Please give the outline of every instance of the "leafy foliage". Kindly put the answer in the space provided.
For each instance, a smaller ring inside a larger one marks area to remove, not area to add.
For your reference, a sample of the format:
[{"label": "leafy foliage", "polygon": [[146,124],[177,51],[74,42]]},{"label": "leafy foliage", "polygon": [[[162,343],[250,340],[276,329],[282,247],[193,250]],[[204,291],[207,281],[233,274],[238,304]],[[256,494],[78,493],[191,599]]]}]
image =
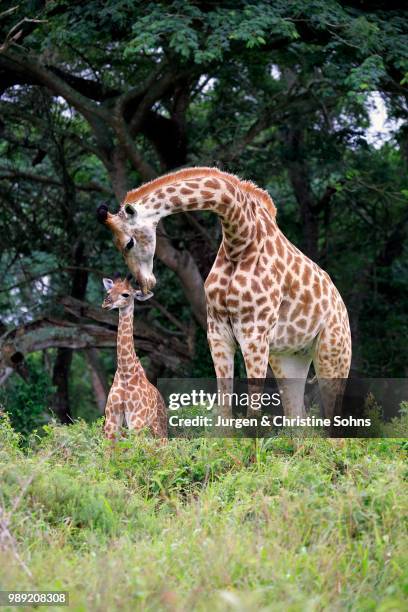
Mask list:
[{"label": "leafy foliage", "polygon": [[3,406],[10,416],[11,423],[14,429],[25,437],[32,433],[33,429],[38,429],[50,419],[50,402],[53,391],[54,390],[49,375],[43,368],[38,355],[32,355],[27,359],[28,373],[28,380],[27,382],[18,377],[14,377],[9,380],[5,386],[0,387],[0,402]]}]

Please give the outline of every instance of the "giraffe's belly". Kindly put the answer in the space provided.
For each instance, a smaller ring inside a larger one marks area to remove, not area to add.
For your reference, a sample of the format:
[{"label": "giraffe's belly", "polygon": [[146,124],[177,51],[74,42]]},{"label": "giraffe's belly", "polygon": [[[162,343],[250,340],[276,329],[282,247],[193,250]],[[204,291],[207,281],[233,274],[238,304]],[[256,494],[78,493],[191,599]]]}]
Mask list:
[{"label": "giraffe's belly", "polygon": [[230,335],[241,347],[249,342],[256,342],[267,337],[270,347],[270,352],[276,354],[291,354],[312,351],[316,338],[324,325],[327,314],[327,308],[312,308],[299,299],[283,297],[278,308],[274,308],[270,295],[262,294],[258,296],[254,303],[253,296],[248,292],[239,293],[237,288],[236,293],[226,296],[224,292],[218,291],[211,295],[212,301],[208,309],[208,321],[209,331],[213,325],[225,336]]},{"label": "giraffe's belly", "polygon": [[321,330],[324,323],[323,318],[310,325],[308,329],[302,329],[292,322],[288,322],[278,319],[277,323],[268,326],[262,321],[251,326],[247,326],[242,322],[240,317],[230,317],[229,320],[225,319],[224,324],[229,327],[236,341],[241,345],[251,341],[255,341],[265,336],[268,338],[271,352],[278,353],[292,353],[302,351],[312,350],[316,338]]},{"label": "giraffe's belly", "polygon": [[271,331],[269,339],[270,352],[274,354],[289,354],[300,353],[307,354],[312,352],[314,344],[322,326],[322,322],[318,321],[315,325],[311,325],[309,329],[302,329],[293,323],[283,321],[278,319],[278,321]]},{"label": "giraffe's belly", "polygon": [[316,341],[316,337],[310,339],[306,337],[303,342],[296,343],[289,340],[280,342],[274,341],[270,342],[269,346],[270,348],[270,354],[281,355],[286,355],[301,354],[305,355],[312,354],[314,346]]}]

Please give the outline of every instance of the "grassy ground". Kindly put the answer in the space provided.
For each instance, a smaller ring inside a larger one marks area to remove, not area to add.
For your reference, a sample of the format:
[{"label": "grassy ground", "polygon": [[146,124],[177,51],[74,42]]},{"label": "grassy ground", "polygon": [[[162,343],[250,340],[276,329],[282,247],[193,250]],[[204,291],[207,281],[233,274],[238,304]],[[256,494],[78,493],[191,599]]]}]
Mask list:
[{"label": "grassy ground", "polygon": [[408,509],[406,443],[396,440],[348,440],[342,447],[323,440],[292,441],[284,438],[257,443],[253,440],[173,440],[164,448],[147,437],[128,438],[111,454],[100,434],[100,424],[90,426],[80,422],[71,427],[50,426],[43,440],[32,440],[29,451],[21,452],[14,432],[4,422],[0,429],[0,504],[10,515],[8,550],[0,554],[0,589],[68,590],[73,610],[283,610],[287,611],[342,610],[379,610],[384,612],[406,609],[408,591],[406,518]]}]

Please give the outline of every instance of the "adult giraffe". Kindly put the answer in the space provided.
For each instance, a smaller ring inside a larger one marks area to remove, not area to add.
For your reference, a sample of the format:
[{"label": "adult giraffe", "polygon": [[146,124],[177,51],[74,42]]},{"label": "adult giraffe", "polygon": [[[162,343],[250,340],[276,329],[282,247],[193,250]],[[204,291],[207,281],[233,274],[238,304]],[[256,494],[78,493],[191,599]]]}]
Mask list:
[{"label": "adult giraffe", "polygon": [[155,249],[157,224],[163,217],[183,211],[210,210],[218,215],[222,223],[223,237],[215,262],[205,284],[207,307],[207,334],[216,373],[222,391],[230,392],[234,369],[234,354],[238,343],[244,358],[248,379],[262,379],[266,377],[268,361],[276,378],[281,381],[297,379],[281,386],[285,414],[293,416],[304,414],[303,399],[306,379],[312,360],[319,382],[326,415],[332,416],[336,398],[341,392],[344,379],[348,376],[351,358],[351,339],[347,310],[338,291],[327,274],[293,245],[283,234],[276,224],[276,208],[268,193],[252,183],[214,168],[198,167],[178,171],[161,177],[128,192],[117,214],[110,214],[104,204],[98,208],[98,218],[112,230],[117,248],[123,253],[126,263],[145,294],[154,287],[153,260]]}]

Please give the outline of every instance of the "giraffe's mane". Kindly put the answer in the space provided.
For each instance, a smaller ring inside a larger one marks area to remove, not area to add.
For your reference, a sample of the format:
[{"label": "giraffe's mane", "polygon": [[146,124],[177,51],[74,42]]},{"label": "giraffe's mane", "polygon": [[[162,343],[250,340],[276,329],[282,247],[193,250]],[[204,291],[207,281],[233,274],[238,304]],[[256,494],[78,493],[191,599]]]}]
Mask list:
[{"label": "giraffe's mane", "polygon": [[229,180],[233,184],[245,192],[256,197],[268,211],[272,217],[276,217],[276,208],[272,199],[267,191],[259,187],[252,182],[247,180],[242,180],[235,175],[222,171],[217,168],[203,167],[193,167],[170,173],[162,176],[144,184],[139,187],[128,192],[125,197],[122,206],[126,204],[133,203],[148,195],[155,190],[181,180],[195,179],[205,177],[217,177]]}]

